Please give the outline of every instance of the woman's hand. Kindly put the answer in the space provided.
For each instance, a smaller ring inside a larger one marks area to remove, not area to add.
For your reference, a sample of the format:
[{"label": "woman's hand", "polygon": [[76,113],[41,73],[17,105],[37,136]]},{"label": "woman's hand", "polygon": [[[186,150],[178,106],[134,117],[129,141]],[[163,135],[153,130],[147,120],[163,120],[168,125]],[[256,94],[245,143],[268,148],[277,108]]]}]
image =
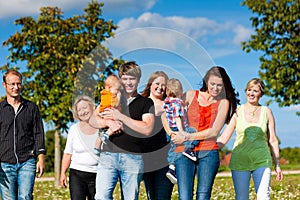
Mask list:
[{"label": "woman's hand", "polygon": [[281,169],[280,166],[275,166],[275,170],[277,175],[276,174],[276,179],[277,181],[281,181],[283,178],[283,174]]},{"label": "woman's hand", "polygon": [[66,188],[67,186],[67,177],[65,173],[61,173],[60,178],[60,183],[61,187]]},{"label": "woman's hand", "polygon": [[171,139],[173,143],[178,145],[179,144],[184,144],[182,143],[186,141],[186,137],[185,136],[187,133],[183,131],[182,132],[176,131],[178,132],[172,131],[171,134]]}]

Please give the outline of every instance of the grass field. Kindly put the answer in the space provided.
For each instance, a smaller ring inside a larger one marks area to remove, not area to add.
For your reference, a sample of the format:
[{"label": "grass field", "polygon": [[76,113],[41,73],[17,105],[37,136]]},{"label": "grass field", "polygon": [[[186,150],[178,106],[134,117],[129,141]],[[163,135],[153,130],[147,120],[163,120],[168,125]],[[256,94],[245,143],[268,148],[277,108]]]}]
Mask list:
[{"label": "grass field", "polygon": [[[272,176],[271,185],[271,200],[293,200],[300,199],[300,175],[285,175],[283,181],[279,182],[275,180],[275,176]],[[69,200],[69,190],[64,188],[54,188],[54,181],[40,181],[35,183],[34,198],[36,200],[47,199],[60,200]],[[214,185],[211,199],[216,200],[234,200],[234,191],[231,177],[216,177]],[[146,196],[144,186],[145,185],[141,184],[140,191],[140,200],[147,200]],[[251,181],[250,194],[250,200],[256,200],[255,190],[252,182]],[[114,193],[114,199],[118,200],[122,198],[120,198],[120,190],[118,186]],[[172,200],[178,199],[177,187],[175,185],[172,196]]]}]

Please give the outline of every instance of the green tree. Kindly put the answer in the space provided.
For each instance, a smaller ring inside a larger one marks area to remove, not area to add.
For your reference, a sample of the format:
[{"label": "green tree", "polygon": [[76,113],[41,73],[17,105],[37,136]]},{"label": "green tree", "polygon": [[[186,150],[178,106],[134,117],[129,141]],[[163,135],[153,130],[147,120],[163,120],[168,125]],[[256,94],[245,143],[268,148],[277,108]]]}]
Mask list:
[{"label": "green tree", "polygon": [[7,64],[1,67],[0,70],[6,70],[14,67],[13,64],[26,64],[26,69],[22,71],[24,87],[22,95],[37,104],[45,121],[53,124],[55,128],[55,172],[56,186],[59,186],[59,175],[61,158],[60,149],[60,133],[68,128],[67,124],[73,121],[71,109],[73,98],[80,94],[85,94],[93,97],[103,84],[101,82],[106,75],[117,68],[118,60],[113,59],[111,54],[108,50],[102,43],[114,35],[113,31],[118,27],[110,20],[107,21],[101,17],[103,4],[92,0],[84,10],[84,14],[80,16],[75,15],[65,19],[60,8],[56,7],[41,7],[40,14],[36,20],[31,17],[23,17],[15,21],[15,24],[21,26],[20,32],[17,32],[2,44],[9,47],[10,54],[7,60]]},{"label": "green tree", "polygon": [[[55,160],[54,161],[55,148],[55,130],[48,130],[46,133],[45,146],[47,150],[47,154],[45,156],[45,172],[54,172],[54,166]],[[61,137],[60,143],[61,148],[60,151],[62,155],[65,147],[66,141],[67,139],[64,137]]]},{"label": "green tree", "polygon": [[[260,51],[264,54],[259,58],[261,63],[259,74],[260,74],[261,79],[265,80],[267,88],[266,94],[271,97],[277,102],[280,107],[300,104],[300,64],[299,60],[300,56],[300,11],[300,0],[246,0],[241,4],[247,6],[256,15],[250,18],[255,31],[255,34],[251,36],[250,40],[242,43],[243,48],[246,52],[255,51]],[[297,112],[298,116],[300,112]]]}]

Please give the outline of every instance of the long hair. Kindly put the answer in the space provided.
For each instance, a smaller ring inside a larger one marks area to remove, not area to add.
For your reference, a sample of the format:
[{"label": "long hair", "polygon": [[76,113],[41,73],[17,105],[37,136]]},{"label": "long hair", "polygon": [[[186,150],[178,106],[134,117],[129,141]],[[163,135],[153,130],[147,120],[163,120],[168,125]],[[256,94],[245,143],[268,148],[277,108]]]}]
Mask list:
[{"label": "long hair", "polygon": [[[150,96],[150,92],[151,86],[154,80],[159,77],[163,77],[167,80],[165,81],[168,81],[168,77],[167,74],[162,71],[157,71],[153,73],[152,73],[148,80],[147,84],[145,88],[141,94],[141,95],[145,97],[149,97]],[[166,98],[166,94],[164,90],[163,99]]]},{"label": "long hair", "polygon": [[239,95],[237,91],[236,93],[235,90],[232,85],[231,81],[227,73],[223,67],[217,66],[212,66],[214,67],[210,68],[206,74],[203,79],[203,83],[201,89],[200,87],[200,91],[206,92],[208,89],[208,85],[207,87],[208,80],[212,74],[213,75],[216,76],[222,79],[223,83],[223,87],[222,92],[218,97],[218,99],[227,99],[230,103],[228,111],[226,118],[225,123],[228,123],[236,110],[238,104],[240,104],[240,100],[238,98]]}]

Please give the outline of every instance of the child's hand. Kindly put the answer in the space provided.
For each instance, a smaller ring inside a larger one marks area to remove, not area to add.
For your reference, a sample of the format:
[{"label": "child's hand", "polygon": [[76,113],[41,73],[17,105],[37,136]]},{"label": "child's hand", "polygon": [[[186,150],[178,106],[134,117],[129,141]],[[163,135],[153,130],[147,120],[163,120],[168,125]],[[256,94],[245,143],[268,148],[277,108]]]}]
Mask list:
[{"label": "child's hand", "polygon": [[100,148],[102,141],[99,137],[96,139],[95,148],[100,149]]},{"label": "child's hand", "polygon": [[107,124],[110,130],[114,133],[119,133],[121,130],[122,128],[123,130],[123,126],[122,122],[118,121],[109,120],[108,122],[107,120]]}]

